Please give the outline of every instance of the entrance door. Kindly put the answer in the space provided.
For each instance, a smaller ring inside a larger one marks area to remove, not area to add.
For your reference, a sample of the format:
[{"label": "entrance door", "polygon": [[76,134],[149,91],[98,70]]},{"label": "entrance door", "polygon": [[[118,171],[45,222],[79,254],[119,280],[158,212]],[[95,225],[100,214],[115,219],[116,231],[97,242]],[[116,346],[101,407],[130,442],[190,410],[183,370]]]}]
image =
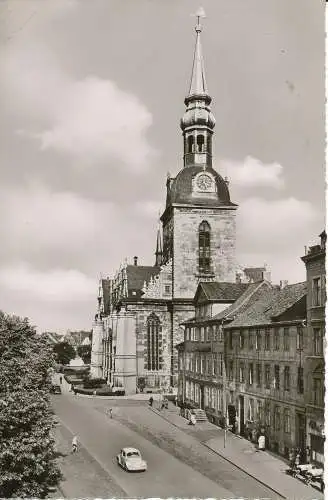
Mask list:
[{"label": "entrance door", "polygon": [[200,386],[200,408],[203,409],[204,409],[204,386]]},{"label": "entrance door", "polygon": [[244,415],[244,396],[239,396],[239,414],[240,430],[240,434],[243,435],[244,435],[245,428]]},{"label": "entrance door", "polygon": [[306,424],[305,415],[301,413],[296,413],[296,445],[301,451],[303,453],[305,452],[306,444]]}]

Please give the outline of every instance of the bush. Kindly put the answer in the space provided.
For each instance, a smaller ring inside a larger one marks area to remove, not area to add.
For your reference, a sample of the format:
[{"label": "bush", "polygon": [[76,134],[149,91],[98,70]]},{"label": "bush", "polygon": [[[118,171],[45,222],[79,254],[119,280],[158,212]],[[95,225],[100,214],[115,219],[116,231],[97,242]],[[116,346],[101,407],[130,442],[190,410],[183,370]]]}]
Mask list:
[{"label": "bush", "polygon": [[102,387],[101,386],[107,383],[105,379],[97,378],[93,378],[95,379],[85,380],[84,383],[84,388],[89,389]]}]

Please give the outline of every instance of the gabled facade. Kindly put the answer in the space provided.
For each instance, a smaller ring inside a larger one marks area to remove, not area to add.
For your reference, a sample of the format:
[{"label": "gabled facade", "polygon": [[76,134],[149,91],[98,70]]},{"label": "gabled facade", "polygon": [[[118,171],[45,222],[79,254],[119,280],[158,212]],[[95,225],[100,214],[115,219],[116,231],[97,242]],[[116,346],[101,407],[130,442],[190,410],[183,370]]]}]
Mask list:
[{"label": "gabled facade", "polygon": [[225,348],[223,326],[224,316],[233,310],[240,310],[253,300],[266,289],[271,289],[271,284],[265,281],[249,284],[233,283],[200,283],[195,295],[195,317],[185,322],[184,342],[177,346],[179,357],[178,399],[181,406],[192,408],[199,408],[205,410],[210,420],[217,424],[221,423],[225,413],[225,358]]}]

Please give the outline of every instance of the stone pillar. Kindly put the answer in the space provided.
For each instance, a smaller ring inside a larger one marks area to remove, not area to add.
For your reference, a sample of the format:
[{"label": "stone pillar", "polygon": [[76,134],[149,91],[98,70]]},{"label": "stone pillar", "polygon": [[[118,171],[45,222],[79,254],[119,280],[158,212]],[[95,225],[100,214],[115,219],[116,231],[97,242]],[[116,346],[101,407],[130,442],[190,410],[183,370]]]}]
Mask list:
[{"label": "stone pillar", "polygon": [[114,385],[121,383],[127,395],[136,393],[136,385],[137,381],[136,372],[136,319],[135,315],[127,312],[124,312],[117,315],[116,322],[116,340],[115,366],[114,381]]},{"label": "stone pillar", "polygon": [[91,367],[90,372],[91,378],[102,378],[103,374],[102,358],[103,356],[103,345],[102,341],[104,337],[104,322],[98,318],[93,324],[92,333],[92,340],[91,363]]}]

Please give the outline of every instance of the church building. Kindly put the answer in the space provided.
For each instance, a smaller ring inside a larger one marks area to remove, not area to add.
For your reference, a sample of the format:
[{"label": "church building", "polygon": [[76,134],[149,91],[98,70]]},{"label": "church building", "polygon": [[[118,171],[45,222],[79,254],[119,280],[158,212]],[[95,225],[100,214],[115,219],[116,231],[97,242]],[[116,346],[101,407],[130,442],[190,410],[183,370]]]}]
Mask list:
[{"label": "church building", "polygon": [[154,265],[140,266],[135,256],[133,264],[124,263],[113,278],[99,280],[98,309],[93,326],[91,372],[93,377],[105,378],[113,387],[124,387],[127,394],[142,390],[177,386],[177,351],[174,347],[184,339],[183,322],[194,315],[193,299],[199,282],[225,282],[239,286],[241,279],[235,259],[236,229],[236,204],[230,200],[228,180],[223,178],[212,166],[212,143],[214,135],[215,119],[211,111],[211,100],[206,83],[201,44],[201,26],[198,18],[191,80],[188,94],[184,102],[186,107],[181,123],[183,142],[183,166],[175,177],[168,176],[166,183],[166,207],[160,218],[161,226],[158,230]]}]

